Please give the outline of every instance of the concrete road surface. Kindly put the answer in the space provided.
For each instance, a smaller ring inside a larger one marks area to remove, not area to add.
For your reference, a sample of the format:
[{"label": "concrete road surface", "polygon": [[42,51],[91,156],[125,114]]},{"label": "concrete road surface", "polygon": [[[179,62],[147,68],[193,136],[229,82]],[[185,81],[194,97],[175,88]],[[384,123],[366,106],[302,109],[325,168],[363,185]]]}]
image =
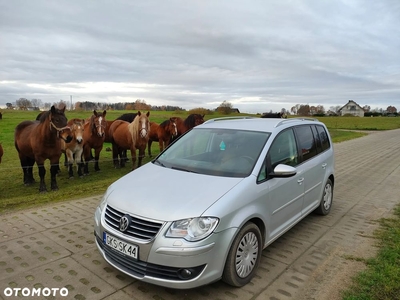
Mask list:
[{"label": "concrete road surface", "polygon": [[[391,215],[391,211],[400,200],[400,130],[373,133],[355,140],[335,144],[336,168],[336,181],[333,207],[330,215],[325,217],[310,215],[263,251],[260,269],[251,283],[242,288],[234,288],[220,282],[192,290],[175,290],[142,283],[115,270],[100,257],[94,243],[93,228],[93,212],[99,201],[100,196],[61,203],[0,216],[0,298],[5,300],[14,298],[27,299],[163,299],[167,300],[186,299],[254,299],[259,300],[272,299],[329,299],[338,298],[340,289],[349,281],[347,275],[360,268],[360,264],[349,259],[353,256],[367,257],[376,253],[371,235],[377,224],[374,220]],[[44,292],[41,296],[27,296],[34,289]],[[20,287],[20,297],[10,296]]]}]

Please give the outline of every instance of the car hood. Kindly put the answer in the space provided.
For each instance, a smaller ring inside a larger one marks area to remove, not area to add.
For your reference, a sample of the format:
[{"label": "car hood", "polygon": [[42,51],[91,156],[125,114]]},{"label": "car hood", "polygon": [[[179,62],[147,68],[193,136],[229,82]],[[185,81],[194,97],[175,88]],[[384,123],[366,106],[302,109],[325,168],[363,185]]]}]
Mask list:
[{"label": "car hood", "polygon": [[204,175],[166,168],[148,162],[147,164],[129,173],[112,184],[107,191],[107,203],[114,208],[131,214],[155,220],[166,221],[171,221],[200,216],[209,207],[231,189],[240,182],[244,178],[235,178]]}]

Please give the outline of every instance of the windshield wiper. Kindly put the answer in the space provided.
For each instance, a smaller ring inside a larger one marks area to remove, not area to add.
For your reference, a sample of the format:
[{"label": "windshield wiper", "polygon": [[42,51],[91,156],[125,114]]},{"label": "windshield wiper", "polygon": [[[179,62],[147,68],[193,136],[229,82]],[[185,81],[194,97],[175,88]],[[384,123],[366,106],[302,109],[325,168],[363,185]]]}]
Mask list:
[{"label": "windshield wiper", "polygon": [[171,167],[171,169],[173,169],[187,172],[194,173],[198,173],[192,170],[182,168],[178,167]]},{"label": "windshield wiper", "polygon": [[163,163],[158,160],[155,160],[152,162],[156,163],[161,166],[166,168],[166,167]]}]

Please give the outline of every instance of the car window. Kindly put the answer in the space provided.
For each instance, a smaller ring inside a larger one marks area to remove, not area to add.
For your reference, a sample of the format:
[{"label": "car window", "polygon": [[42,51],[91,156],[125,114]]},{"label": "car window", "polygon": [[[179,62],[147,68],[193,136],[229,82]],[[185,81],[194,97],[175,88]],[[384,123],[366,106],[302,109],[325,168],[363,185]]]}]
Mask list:
[{"label": "car window", "polygon": [[321,142],[322,148],[323,151],[329,149],[330,147],[330,142],[326,131],[324,127],[319,125],[317,125],[317,130],[319,138]]},{"label": "car window", "polygon": [[317,154],[317,150],[316,145],[312,131],[311,126],[307,125],[303,125],[305,126],[299,126],[295,127],[295,129],[299,144],[301,150],[302,160],[303,161],[305,161],[312,158],[313,157]]}]

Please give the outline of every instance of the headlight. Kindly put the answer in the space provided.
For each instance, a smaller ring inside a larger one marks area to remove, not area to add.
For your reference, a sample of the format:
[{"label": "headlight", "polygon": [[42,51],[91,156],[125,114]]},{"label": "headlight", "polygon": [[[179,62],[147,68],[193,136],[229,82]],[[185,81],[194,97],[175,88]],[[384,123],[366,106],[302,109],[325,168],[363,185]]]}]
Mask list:
[{"label": "headlight", "polygon": [[183,238],[189,241],[197,241],[202,239],[206,237],[211,234],[216,227],[218,223],[219,219],[212,217],[198,217],[200,218],[183,219],[185,220],[174,221],[169,228],[166,234],[166,237]]}]

